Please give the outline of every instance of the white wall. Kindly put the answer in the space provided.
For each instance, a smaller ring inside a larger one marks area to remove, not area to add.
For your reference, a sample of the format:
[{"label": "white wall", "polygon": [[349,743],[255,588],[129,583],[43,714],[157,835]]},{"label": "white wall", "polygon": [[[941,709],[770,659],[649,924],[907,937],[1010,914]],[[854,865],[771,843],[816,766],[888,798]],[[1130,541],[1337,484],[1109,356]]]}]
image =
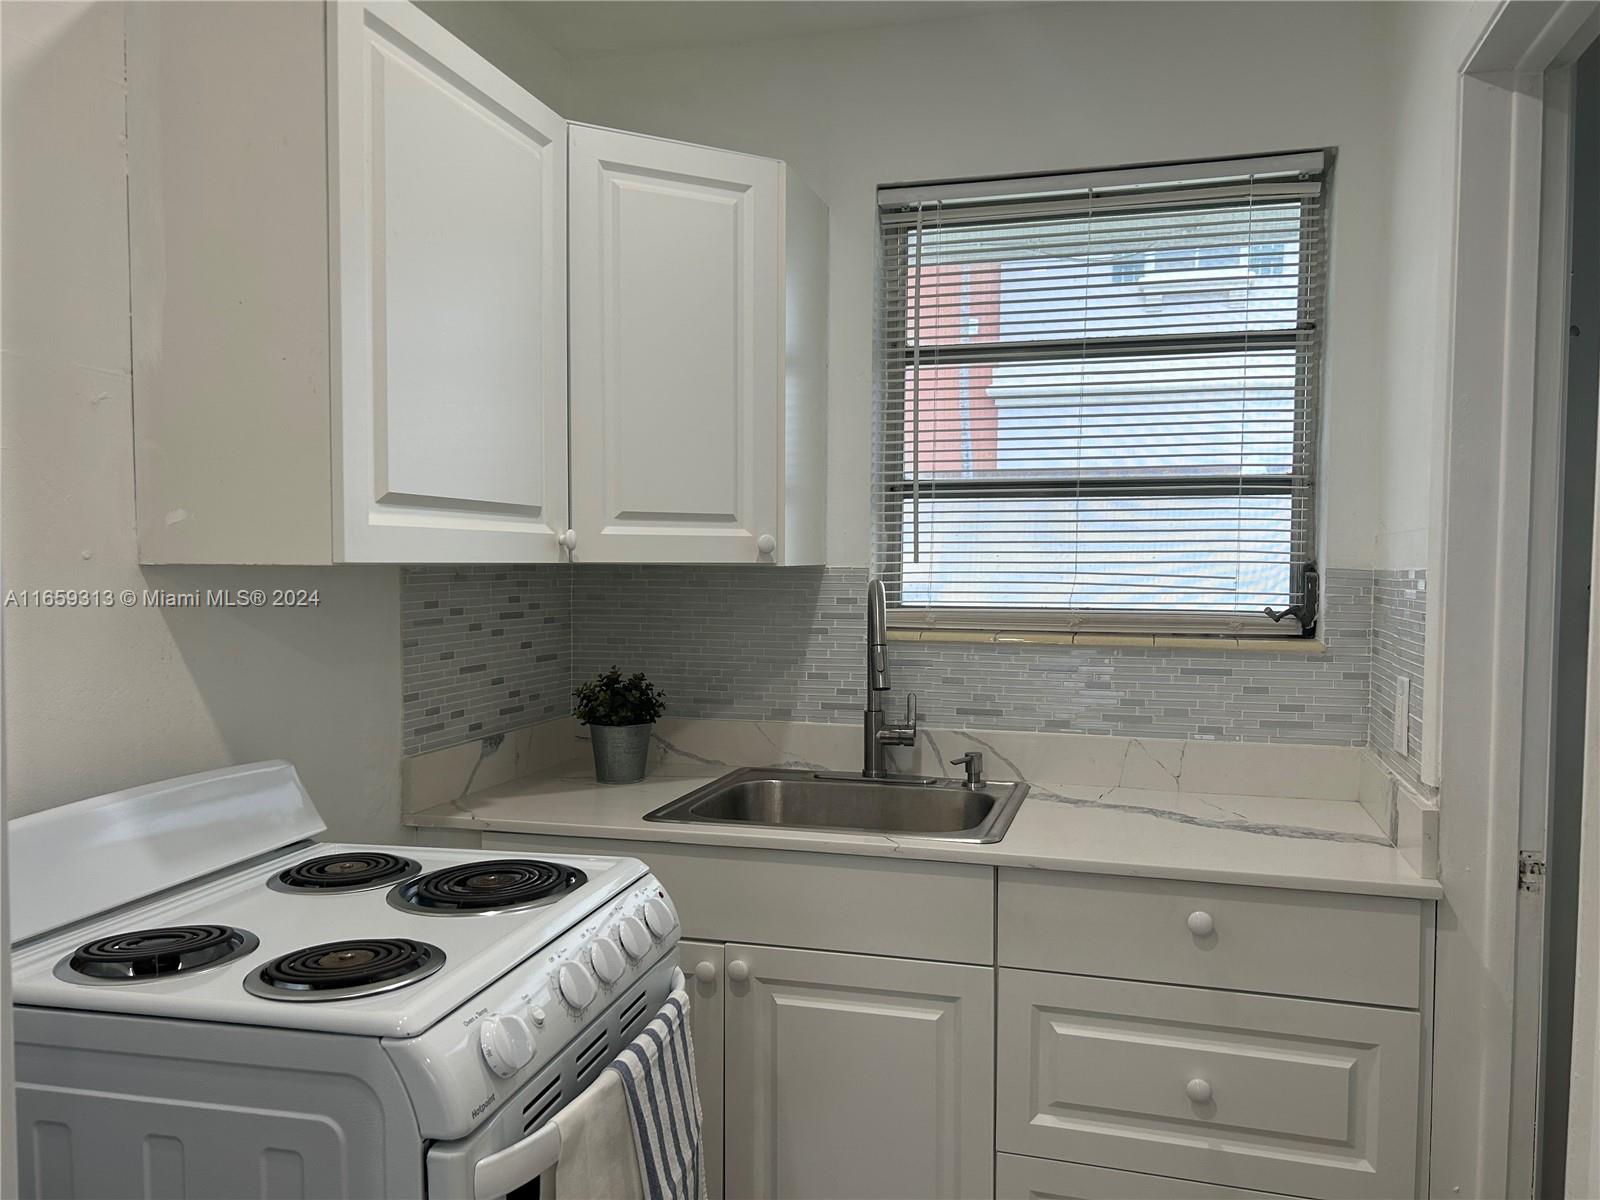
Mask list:
[{"label": "white wall", "polygon": [[122,6],[7,1],[3,7],[4,154],[3,273],[5,296],[0,358],[4,373],[3,454],[4,580],[9,589],[282,586],[319,587],[323,604],[315,610],[9,609],[5,610],[6,812],[12,816],[152,779],[265,757],[286,756],[297,764],[335,836],[380,841],[398,836],[400,645],[397,571],[391,567],[320,570],[139,569],[134,538]]},{"label": "white wall", "polygon": [[542,39],[533,34],[518,12],[519,5],[501,0],[417,0],[419,8],[548,105],[563,114],[569,97],[570,67],[567,59]]},{"label": "white wall", "polygon": [[[1387,213],[1390,197],[1390,21],[1381,4],[1152,4],[1023,5],[983,16],[658,54],[586,58],[573,62],[565,116],[785,158],[831,205],[829,562],[864,564],[869,549],[868,496],[875,249],[874,189],[878,183],[1023,172],[1336,146],[1340,152],[1334,189],[1325,440],[1324,562],[1334,566],[1372,566],[1383,486],[1373,438],[1385,422],[1385,300],[1389,282]],[[1424,445],[1407,444],[1398,457],[1424,453]]]}]

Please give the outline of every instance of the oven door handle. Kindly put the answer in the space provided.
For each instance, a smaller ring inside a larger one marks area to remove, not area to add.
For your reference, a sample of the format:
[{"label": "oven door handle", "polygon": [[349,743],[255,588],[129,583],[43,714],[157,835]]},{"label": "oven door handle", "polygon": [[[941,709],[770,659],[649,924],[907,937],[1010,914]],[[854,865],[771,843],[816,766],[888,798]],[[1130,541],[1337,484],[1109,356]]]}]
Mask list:
[{"label": "oven door handle", "polygon": [[474,1173],[474,1200],[494,1200],[542,1175],[556,1165],[561,1153],[561,1135],[558,1125],[551,1120],[518,1142],[480,1160],[476,1165]]}]

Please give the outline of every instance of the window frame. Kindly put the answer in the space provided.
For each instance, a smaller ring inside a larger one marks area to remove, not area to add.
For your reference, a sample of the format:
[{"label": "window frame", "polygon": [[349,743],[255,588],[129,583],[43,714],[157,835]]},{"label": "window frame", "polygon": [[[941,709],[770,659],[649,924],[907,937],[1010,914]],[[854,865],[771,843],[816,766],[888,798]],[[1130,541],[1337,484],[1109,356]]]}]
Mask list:
[{"label": "window frame", "polygon": [[[872,547],[874,571],[884,578],[891,627],[925,629],[1289,637],[1315,635],[1318,605],[1317,528],[1320,482],[1318,456],[1328,284],[1316,285],[1315,271],[1327,272],[1331,236],[1328,220],[1332,150],[1317,153],[1321,230],[1300,220],[1295,328],[1269,332],[1189,333],[932,345],[910,347],[910,242],[917,225],[886,221],[885,193],[938,194],[939,184],[880,189],[878,228],[881,279],[874,429]],[[1296,389],[1294,466],[1287,475],[1231,474],[1179,477],[1135,474],[1018,481],[907,478],[904,468],[907,431],[913,427],[903,372],[893,379],[885,364],[915,362],[918,368],[1049,361],[1102,361],[1118,358],[1194,356],[1293,349],[1297,376],[1308,381]],[[1285,618],[1275,619],[1266,614],[1007,606],[902,605],[904,521],[899,536],[889,536],[888,507],[923,498],[1165,498],[1280,494],[1291,500],[1291,595]],[[1206,199],[1222,179],[1237,178],[1239,163],[1163,164],[1163,172],[1188,171],[1198,208],[1249,207],[1252,198]],[[1147,194],[1165,197],[1165,203],[1116,205],[1118,217],[1174,207],[1172,197],[1189,189],[1153,184]],[[969,194],[985,185],[1002,192],[1009,180],[966,181],[952,190]],[[1139,175],[1139,167],[1081,174],[1085,177],[1125,179]],[[1240,253],[1240,273],[1254,277],[1249,247]],[[1001,219],[1037,223],[1038,211],[1023,211]],[[1072,175],[1044,177],[1047,181],[1072,180]],[[1243,163],[1277,163],[1282,156]],[[1289,273],[1280,255],[1277,273]],[[904,264],[898,273],[886,265]]]}]

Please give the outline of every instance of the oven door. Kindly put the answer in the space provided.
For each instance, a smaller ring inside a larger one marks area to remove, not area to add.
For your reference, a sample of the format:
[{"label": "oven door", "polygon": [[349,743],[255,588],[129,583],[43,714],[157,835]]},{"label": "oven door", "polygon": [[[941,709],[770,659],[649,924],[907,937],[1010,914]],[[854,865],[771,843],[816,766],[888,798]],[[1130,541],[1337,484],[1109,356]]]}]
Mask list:
[{"label": "oven door", "polygon": [[[428,1200],[531,1200],[550,1195],[549,1179],[541,1192],[541,1178],[551,1171],[559,1156],[559,1130],[552,1118],[575,1092],[570,1090],[572,1080],[558,1060],[511,1096],[490,1121],[464,1139],[433,1142],[425,1155]],[[606,1059],[594,1069],[602,1070]]]},{"label": "oven door", "polygon": [[669,955],[661,958],[646,975],[647,1004],[631,1010],[633,1019],[623,1022],[624,1006],[620,999],[602,1012],[551,1063],[509,1097],[486,1122],[466,1138],[432,1143],[427,1152],[426,1171],[429,1200],[532,1200],[553,1195],[552,1170],[560,1155],[560,1135],[553,1116],[591,1085],[612,1060],[657,1012],[681,974]]},{"label": "oven door", "polygon": [[552,1195],[553,1171],[560,1154],[560,1130],[552,1119],[537,1130],[508,1147],[481,1157],[471,1154],[457,1155],[450,1152],[464,1143],[454,1143],[440,1153],[430,1152],[428,1160],[429,1196],[447,1200],[533,1200]]}]

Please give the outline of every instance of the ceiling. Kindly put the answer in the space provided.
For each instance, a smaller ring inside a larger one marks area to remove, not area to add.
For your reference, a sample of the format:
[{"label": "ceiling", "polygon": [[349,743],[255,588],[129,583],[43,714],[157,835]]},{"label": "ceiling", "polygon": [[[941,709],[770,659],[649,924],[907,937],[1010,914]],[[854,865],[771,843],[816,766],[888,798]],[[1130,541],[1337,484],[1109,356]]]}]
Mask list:
[{"label": "ceiling", "polygon": [[1018,0],[575,0],[516,0],[517,7],[532,31],[569,59],[729,44],[760,39],[809,35],[964,17],[1018,6]]}]

